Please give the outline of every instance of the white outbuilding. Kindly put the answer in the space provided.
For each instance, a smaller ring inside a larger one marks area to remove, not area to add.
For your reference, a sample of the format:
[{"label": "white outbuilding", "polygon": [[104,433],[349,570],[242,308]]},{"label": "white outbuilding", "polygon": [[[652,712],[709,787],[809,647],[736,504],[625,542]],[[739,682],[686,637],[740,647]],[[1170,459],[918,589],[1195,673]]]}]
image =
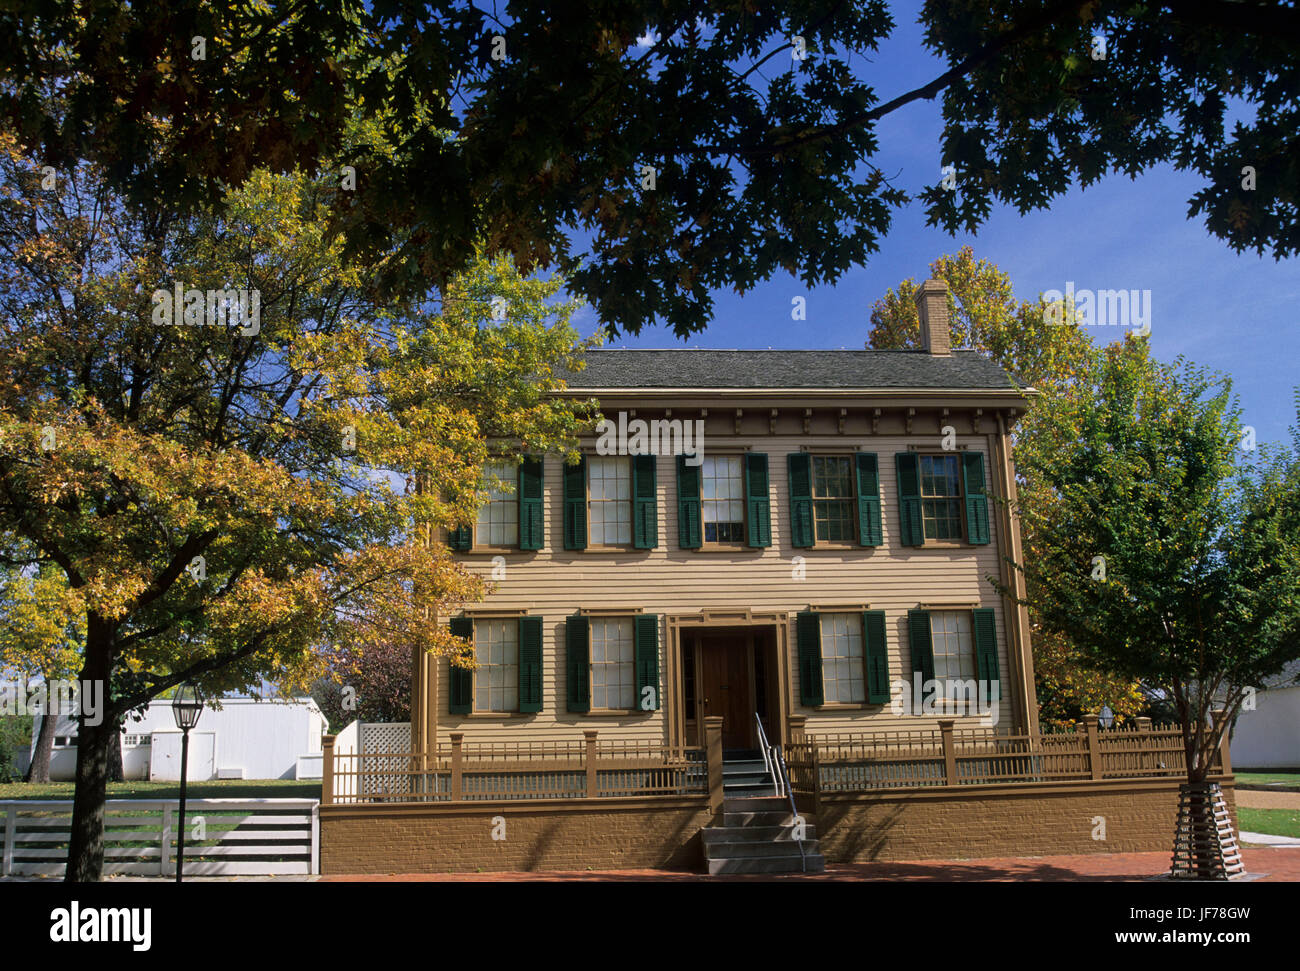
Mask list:
[{"label": "white outbuilding", "polygon": [[[221,779],[275,780],[316,779],[321,777],[322,737],[327,723],[317,703],[309,697],[290,700],[262,700],[251,698],[224,698],[219,709],[207,705],[191,733],[187,776],[190,781]],[[169,700],[161,699],[151,702],[138,720],[128,719],[122,730],[122,752],[124,777],[130,780],[179,781],[182,733],[177,729]],[[51,780],[70,780],[75,778],[77,721],[63,714],[57,722],[50,766]]]}]

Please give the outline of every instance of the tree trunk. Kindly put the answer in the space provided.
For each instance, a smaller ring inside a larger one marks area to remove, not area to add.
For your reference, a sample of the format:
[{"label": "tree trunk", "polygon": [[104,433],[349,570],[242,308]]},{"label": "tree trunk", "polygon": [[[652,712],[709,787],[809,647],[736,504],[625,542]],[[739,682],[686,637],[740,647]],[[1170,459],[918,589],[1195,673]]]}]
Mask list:
[{"label": "tree trunk", "polygon": [[109,781],[116,782],[125,782],[121,742],[121,735],[119,731],[109,745]]},{"label": "tree trunk", "polygon": [[[57,715],[42,713],[36,739],[36,743],[24,781],[30,783],[50,783],[50,762],[54,737],[57,727]],[[52,707],[47,703],[46,708]]]},{"label": "tree trunk", "polygon": [[105,803],[111,745],[119,742],[120,716],[115,710],[109,687],[112,664],[113,628],[106,620],[92,613],[88,615],[84,666],[80,676],[83,682],[98,682],[103,685],[104,708],[102,720],[95,726],[87,726],[85,713],[79,714],[76,782],[65,880],[69,882],[87,882],[101,880],[104,852],[103,840]]},{"label": "tree trunk", "polygon": [[103,851],[104,807],[109,770],[109,751],[112,742],[118,738],[118,726],[114,720],[106,718],[100,725],[92,727],[82,724],[78,736],[76,780],[68,857],[65,879],[69,882],[99,881],[102,877]]}]

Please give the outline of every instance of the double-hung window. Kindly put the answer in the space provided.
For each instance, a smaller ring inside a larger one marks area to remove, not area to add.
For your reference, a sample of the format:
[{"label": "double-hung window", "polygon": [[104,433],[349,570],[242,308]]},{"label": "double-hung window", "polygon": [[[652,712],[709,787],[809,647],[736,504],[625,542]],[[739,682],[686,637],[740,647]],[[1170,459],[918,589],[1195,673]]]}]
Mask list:
[{"label": "double-hung window", "polygon": [[745,542],[744,470],[740,454],[704,457],[701,467],[701,508],[703,527],[703,539],[706,544],[723,544],[740,545]]},{"label": "double-hung window", "polygon": [[588,515],[590,526],[590,546],[626,546],[632,543],[632,473],[630,459],[625,456],[593,456],[588,459],[589,480],[588,487]]},{"label": "double-hung window", "polygon": [[600,710],[632,710],[636,704],[635,649],[634,623],[631,617],[609,618],[596,617],[590,621],[590,665],[591,707]]}]

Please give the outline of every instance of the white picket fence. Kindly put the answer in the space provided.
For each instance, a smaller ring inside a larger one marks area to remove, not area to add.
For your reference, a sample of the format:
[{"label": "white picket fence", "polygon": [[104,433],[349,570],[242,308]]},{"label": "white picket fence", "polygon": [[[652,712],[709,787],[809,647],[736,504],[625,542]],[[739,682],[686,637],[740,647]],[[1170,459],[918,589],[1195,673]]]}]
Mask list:
[{"label": "white picket fence", "polygon": [[[315,874],[319,872],[319,801],[307,799],[188,799],[186,805],[185,875],[269,874]],[[108,800],[105,805],[105,873],[126,873],[159,876],[175,876],[178,800]],[[0,816],[4,829],[0,875],[64,875],[72,812],[72,801],[0,800]]]}]

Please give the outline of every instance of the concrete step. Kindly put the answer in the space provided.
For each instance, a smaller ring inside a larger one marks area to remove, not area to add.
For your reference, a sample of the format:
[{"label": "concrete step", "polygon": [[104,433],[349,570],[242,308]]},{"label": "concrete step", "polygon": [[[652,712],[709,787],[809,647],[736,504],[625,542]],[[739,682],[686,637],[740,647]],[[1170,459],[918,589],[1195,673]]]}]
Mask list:
[{"label": "concrete step", "polygon": [[720,859],[709,860],[707,863],[709,875],[749,873],[775,874],[786,873],[822,873],[825,869],[825,859],[819,854],[809,854],[805,859],[796,852],[791,856],[775,856]]},{"label": "concrete step", "polygon": [[766,773],[767,767],[762,759],[749,760],[723,761],[723,767],[724,775],[734,773]]},{"label": "concrete step", "polygon": [[788,809],[783,811],[769,812],[724,812],[722,821],[723,827],[777,826],[778,827],[791,824],[791,815]]},{"label": "concrete step", "polygon": [[[702,839],[706,847],[713,842],[764,841],[792,840],[794,829],[793,824],[778,823],[770,825],[734,825],[714,827],[707,827],[701,830]],[[816,839],[816,825],[806,822],[803,828],[805,842]]]},{"label": "concrete step", "polygon": [[[799,845],[791,840],[762,842],[743,841],[739,842],[718,842],[705,845],[705,861],[720,859],[733,859],[767,857],[785,857],[798,854]],[[805,840],[802,845],[806,855],[819,854],[819,843],[815,840]]]},{"label": "concrete step", "polygon": [[727,799],[738,798],[761,798],[770,796],[774,793],[771,785],[750,787],[746,786],[728,787],[724,789],[724,797]]},{"label": "concrete step", "polygon": [[750,796],[733,798],[727,795],[724,790],[724,812],[783,812],[789,813],[789,802],[787,798],[773,796],[757,797]]}]

